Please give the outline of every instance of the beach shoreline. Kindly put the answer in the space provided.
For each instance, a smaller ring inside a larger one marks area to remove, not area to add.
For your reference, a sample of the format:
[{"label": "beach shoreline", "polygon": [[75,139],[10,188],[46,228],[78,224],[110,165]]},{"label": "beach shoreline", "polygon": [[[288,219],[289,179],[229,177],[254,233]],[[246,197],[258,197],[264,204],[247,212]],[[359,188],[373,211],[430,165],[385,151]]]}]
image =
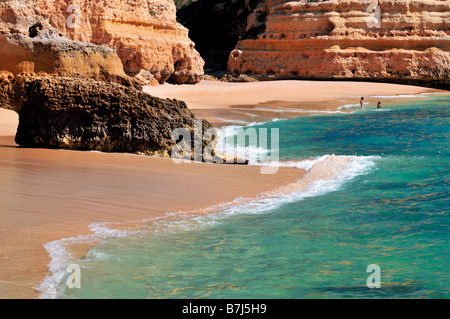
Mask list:
[{"label": "beach shoreline", "polygon": [[[236,83],[232,82],[208,81],[204,80],[195,85],[178,85],[166,84],[158,86],[147,86],[143,88],[145,92],[160,98],[174,98],[184,101],[196,117],[206,119],[217,127],[228,125],[244,125],[249,123],[270,121],[275,118],[284,119],[300,116],[328,114],[339,112],[348,112],[348,110],[340,109],[341,106],[352,104],[359,105],[360,98],[364,96],[368,106],[376,107],[377,102],[381,99],[382,103],[400,103],[411,98],[424,98],[428,94],[446,93],[448,91],[409,85],[369,82],[333,81],[314,81],[286,80]],[[385,97],[390,97],[387,101]]]},{"label": "beach shoreline", "polygon": [[[261,175],[258,166],[224,165],[197,163],[175,164],[170,159],[127,154],[88,152],[42,149],[23,149],[16,146],[13,135],[18,121],[17,114],[8,110],[0,109],[0,164],[4,173],[0,183],[3,208],[0,214],[1,223],[0,278],[0,298],[38,298],[39,294],[34,288],[39,286],[48,273],[49,256],[43,245],[59,239],[94,234],[89,227],[94,222],[124,223],[161,217],[169,212],[192,211],[232,201],[240,197],[250,198],[292,183],[304,176],[305,170],[283,167],[275,175]],[[369,103],[376,99],[370,96],[410,95],[445,92],[433,89],[395,84],[347,82],[284,81],[241,83],[231,83],[203,81],[194,86],[165,85],[145,88],[146,92],[159,97],[168,97],[183,100],[198,118],[205,118],[220,127],[240,120],[244,123],[257,122],[287,116],[309,115],[311,111],[336,112],[341,105],[358,102],[358,96],[366,96]],[[71,252],[79,259],[96,243],[76,246]],[[293,108],[292,112],[268,110],[274,107]],[[266,110],[252,110],[256,105]],[[230,122],[219,120],[224,115]],[[254,115],[258,112],[264,112],[262,116]]]},{"label": "beach shoreline", "polygon": [[[49,255],[43,245],[60,239],[94,234],[89,227],[94,222],[126,223],[132,221],[150,220],[171,213],[196,210],[232,201],[239,197],[253,197],[260,193],[295,181],[303,175],[304,171],[293,168],[281,168],[275,175],[260,175],[260,167],[254,166],[196,163],[175,164],[171,159],[128,154],[42,149],[22,149],[15,145],[13,136],[0,137],[0,165],[2,169],[2,178],[0,182],[2,209],[0,213],[0,241],[2,245],[0,251],[0,298],[38,298],[40,293],[35,290],[48,274]],[[79,245],[70,250],[79,259],[98,242]],[[11,111],[0,109],[0,118],[5,119],[4,114]]]}]

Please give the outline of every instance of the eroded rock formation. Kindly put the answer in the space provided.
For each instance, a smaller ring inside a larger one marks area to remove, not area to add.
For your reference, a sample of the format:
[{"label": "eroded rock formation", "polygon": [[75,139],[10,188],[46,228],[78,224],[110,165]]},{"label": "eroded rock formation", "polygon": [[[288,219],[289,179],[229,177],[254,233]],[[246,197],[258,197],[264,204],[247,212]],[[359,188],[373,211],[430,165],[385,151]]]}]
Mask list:
[{"label": "eroded rock formation", "polygon": [[[450,1],[423,0],[334,0],[313,2],[309,1],[264,0],[259,3],[247,19],[247,38],[240,41],[230,55],[228,63],[228,71],[232,73],[254,75],[264,78],[348,79],[388,81],[423,85],[450,89]],[[377,7],[370,5],[378,5],[381,19],[378,24],[375,19]]]},{"label": "eroded rock formation", "polygon": [[201,80],[204,63],[200,55],[194,48],[194,43],[188,38],[188,30],[176,21],[176,10],[173,0],[102,0],[98,1],[76,0],[61,0],[45,1],[33,0],[36,13],[67,37],[73,40],[93,43],[115,49],[123,64],[125,72],[132,76],[139,74],[142,70],[151,72],[156,80],[160,83],[167,81],[178,84],[185,83],[193,84]]},{"label": "eroded rock formation", "polygon": [[[169,156],[176,141],[172,140],[172,133],[175,129],[186,128],[193,137],[195,125],[195,118],[184,102],[172,99],[162,99],[154,97],[132,87],[126,87],[117,83],[109,83],[85,79],[76,79],[69,77],[60,77],[16,76],[3,72],[0,76],[0,103],[7,104],[19,113],[19,124],[15,140],[17,144],[23,147],[45,147],[84,150],[94,150],[110,152],[126,152],[150,155]],[[202,131],[212,127],[208,121],[202,121]],[[203,147],[210,143],[210,139],[203,141]]]},{"label": "eroded rock formation", "polygon": [[36,14],[31,3],[22,1],[2,1],[0,5],[0,70],[6,70],[16,74],[58,75],[88,78],[104,81],[111,81],[140,88],[140,83],[125,74],[121,61],[113,49],[84,42],[73,41],[66,38],[56,29],[46,22],[44,18]]}]

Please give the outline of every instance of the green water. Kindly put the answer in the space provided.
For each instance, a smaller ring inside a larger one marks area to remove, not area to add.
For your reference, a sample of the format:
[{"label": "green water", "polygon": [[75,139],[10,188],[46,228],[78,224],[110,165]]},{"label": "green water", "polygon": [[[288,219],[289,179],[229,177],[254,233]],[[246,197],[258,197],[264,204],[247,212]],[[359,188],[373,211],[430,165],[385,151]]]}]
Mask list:
[{"label": "green water", "polygon": [[[81,289],[61,288],[58,298],[450,298],[449,191],[450,162],[449,153],[449,113],[450,95],[443,95],[391,107],[380,111],[368,109],[352,113],[303,117],[267,123],[255,127],[280,128],[280,161],[298,161],[330,154],[356,156],[345,172],[324,184],[317,184],[314,188],[227,209],[209,216],[193,217],[173,217],[150,224],[143,232],[119,238],[110,238],[90,251],[86,258],[77,262],[81,267]],[[368,264],[378,264],[381,270],[381,288],[369,289],[366,284]]]}]

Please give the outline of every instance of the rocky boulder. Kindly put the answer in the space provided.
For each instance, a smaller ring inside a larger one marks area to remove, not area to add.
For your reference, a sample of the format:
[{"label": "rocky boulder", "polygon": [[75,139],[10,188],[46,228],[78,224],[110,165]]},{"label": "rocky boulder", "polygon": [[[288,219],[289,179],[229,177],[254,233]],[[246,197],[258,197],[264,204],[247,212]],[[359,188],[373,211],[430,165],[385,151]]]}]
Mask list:
[{"label": "rocky boulder", "polygon": [[[173,129],[184,128],[193,134],[195,118],[184,102],[171,99],[160,99],[149,95],[132,87],[126,87],[117,83],[108,83],[92,80],[63,77],[54,77],[18,76],[13,79],[3,72],[0,78],[3,83],[0,90],[1,104],[7,104],[19,113],[19,124],[15,140],[21,147],[39,147],[81,150],[93,150],[109,152],[125,152],[151,155],[168,156],[176,141],[172,139]],[[212,127],[207,121],[202,121],[202,131]],[[211,141],[205,140],[203,146]]]},{"label": "rocky boulder", "polygon": [[116,82],[124,85],[142,89],[142,82],[125,74],[121,61],[114,50],[109,48],[82,42],[76,42],[59,36],[48,38],[44,38],[37,36],[33,38],[18,34],[2,37],[0,35],[0,70],[6,70],[16,74],[37,74],[41,76],[67,76],[81,78],[94,79],[99,81]]}]

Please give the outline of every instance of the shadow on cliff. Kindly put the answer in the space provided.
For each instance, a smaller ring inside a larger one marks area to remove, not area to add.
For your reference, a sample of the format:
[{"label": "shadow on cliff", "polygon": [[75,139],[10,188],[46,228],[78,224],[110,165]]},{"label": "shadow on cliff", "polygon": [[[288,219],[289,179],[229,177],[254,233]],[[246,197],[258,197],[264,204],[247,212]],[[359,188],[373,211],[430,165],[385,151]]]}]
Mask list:
[{"label": "shadow on cliff", "polygon": [[[260,1],[256,0],[200,0],[193,2],[179,0],[175,1],[178,7],[177,14],[177,20],[182,24],[189,29],[189,37],[194,41],[197,49],[205,61],[205,72],[209,73],[220,70],[227,71],[227,62],[231,51],[235,48],[238,41],[251,36],[259,30],[252,30],[246,31],[248,16]],[[264,23],[259,27],[265,29]]]}]

